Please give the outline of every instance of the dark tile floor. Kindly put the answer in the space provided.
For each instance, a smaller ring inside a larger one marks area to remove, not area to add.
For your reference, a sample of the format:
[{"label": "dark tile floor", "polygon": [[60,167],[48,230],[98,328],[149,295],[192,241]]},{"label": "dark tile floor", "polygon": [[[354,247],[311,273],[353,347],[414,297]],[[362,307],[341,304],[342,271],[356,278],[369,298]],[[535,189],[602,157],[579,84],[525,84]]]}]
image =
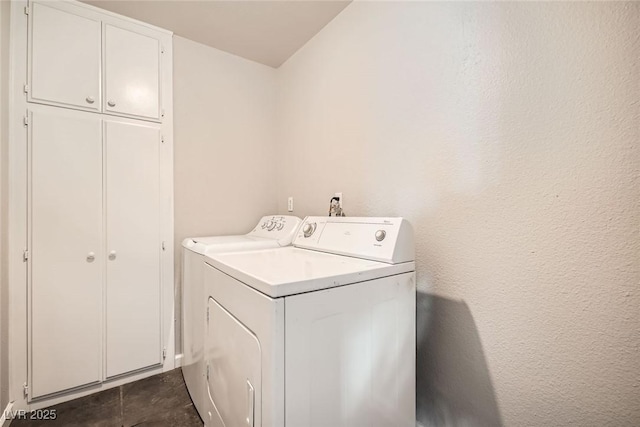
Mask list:
[{"label": "dark tile floor", "polygon": [[11,427],[127,427],[137,426],[152,427],[203,427],[203,422],[199,417],[186,389],[181,370],[177,369],[171,371],[50,407],[49,409],[56,409],[57,418],[53,420],[13,420]]}]

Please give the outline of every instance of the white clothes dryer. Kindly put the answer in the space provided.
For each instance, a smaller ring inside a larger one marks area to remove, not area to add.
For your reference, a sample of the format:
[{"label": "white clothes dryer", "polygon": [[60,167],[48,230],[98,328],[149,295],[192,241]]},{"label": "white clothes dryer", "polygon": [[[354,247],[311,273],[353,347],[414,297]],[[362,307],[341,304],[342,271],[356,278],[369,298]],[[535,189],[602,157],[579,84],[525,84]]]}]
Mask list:
[{"label": "white clothes dryer", "polygon": [[290,245],[294,236],[302,221],[294,216],[287,216],[276,215],[263,217],[253,230],[244,235],[236,235],[188,238],[183,240],[182,279],[182,345],[183,351],[182,368],[185,382],[195,406],[203,419],[204,417],[203,407],[206,400],[205,389],[205,367],[204,362],[205,318],[207,297],[203,286],[204,256],[209,253],[230,252],[266,248],[278,248]]},{"label": "white clothes dryer", "polygon": [[207,399],[203,419],[208,427],[415,427],[415,271],[413,233],[407,221],[399,218],[306,217],[290,247],[208,255],[204,275],[205,291],[208,295],[205,350],[206,389]]}]

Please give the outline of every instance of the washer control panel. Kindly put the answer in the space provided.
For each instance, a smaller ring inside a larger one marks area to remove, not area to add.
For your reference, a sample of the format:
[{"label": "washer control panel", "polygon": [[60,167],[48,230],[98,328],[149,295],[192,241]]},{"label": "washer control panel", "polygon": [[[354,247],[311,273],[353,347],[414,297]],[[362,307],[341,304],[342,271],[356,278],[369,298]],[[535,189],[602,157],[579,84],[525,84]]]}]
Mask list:
[{"label": "washer control panel", "polygon": [[260,237],[273,239],[277,239],[282,247],[283,246],[289,245],[294,237],[302,221],[298,218],[294,216],[282,215],[263,216],[256,226],[248,235],[256,237]]},{"label": "washer control panel", "polygon": [[264,230],[271,231],[275,230],[279,231],[285,228],[286,223],[286,219],[283,217],[271,217],[270,219],[266,219],[261,223],[260,228]]}]

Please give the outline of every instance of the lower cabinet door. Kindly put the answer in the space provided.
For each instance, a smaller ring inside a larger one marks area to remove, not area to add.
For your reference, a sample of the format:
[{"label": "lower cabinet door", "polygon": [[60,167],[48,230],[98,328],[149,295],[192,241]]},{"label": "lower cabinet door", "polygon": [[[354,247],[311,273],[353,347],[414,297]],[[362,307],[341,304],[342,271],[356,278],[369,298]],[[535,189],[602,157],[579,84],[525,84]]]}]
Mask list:
[{"label": "lower cabinet door", "polygon": [[102,232],[102,164],[101,119],[90,114],[50,108],[45,112],[37,109],[30,112],[29,139],[29,172],[31,184],[29,188],[30,224],[30,323],[29,368],[31,399],[101,381],[102,367],[102,271],[104,258]]},{"label": "lower cabinet door", "polygon": [[160,242],[159,173],[160,132],[158,126],[133,124],[117,121],[105,121],[104,128],[105,141],[106,193],[106,374],[108,378],[162,363],[161,336]]}]

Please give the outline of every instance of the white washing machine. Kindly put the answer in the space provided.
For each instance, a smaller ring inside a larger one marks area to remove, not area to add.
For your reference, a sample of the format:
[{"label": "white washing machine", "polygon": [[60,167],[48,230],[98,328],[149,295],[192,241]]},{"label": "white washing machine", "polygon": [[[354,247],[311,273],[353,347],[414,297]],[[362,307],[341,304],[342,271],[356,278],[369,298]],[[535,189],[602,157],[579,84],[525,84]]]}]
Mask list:
[{"label": "white washing machine", "polygon": [[196,408],[203,418],[206,399],[205,369],[204,358],[205,325],[206,321],[205,317],[207,296],[203,288],[204,256],[211,253],[240,251],[252,249],[271,248],[278,248],[290,245],[294,236],[302,221],[294,216],[264,216],[252,231],[244,235],[219,236],[195,238],[188,238],[183,241],[182,278],[182,334],[183,354],[182,367],[184,379]]},{"label": "white washing machine", "polygon": [[208,255],[204,275],[205,290],[208,294],[205,351],[207,401],[203,419],[208,427],[415,427],[415,271],[413,233],[409,224],[401,218],[306,217],[290,247]]}]

